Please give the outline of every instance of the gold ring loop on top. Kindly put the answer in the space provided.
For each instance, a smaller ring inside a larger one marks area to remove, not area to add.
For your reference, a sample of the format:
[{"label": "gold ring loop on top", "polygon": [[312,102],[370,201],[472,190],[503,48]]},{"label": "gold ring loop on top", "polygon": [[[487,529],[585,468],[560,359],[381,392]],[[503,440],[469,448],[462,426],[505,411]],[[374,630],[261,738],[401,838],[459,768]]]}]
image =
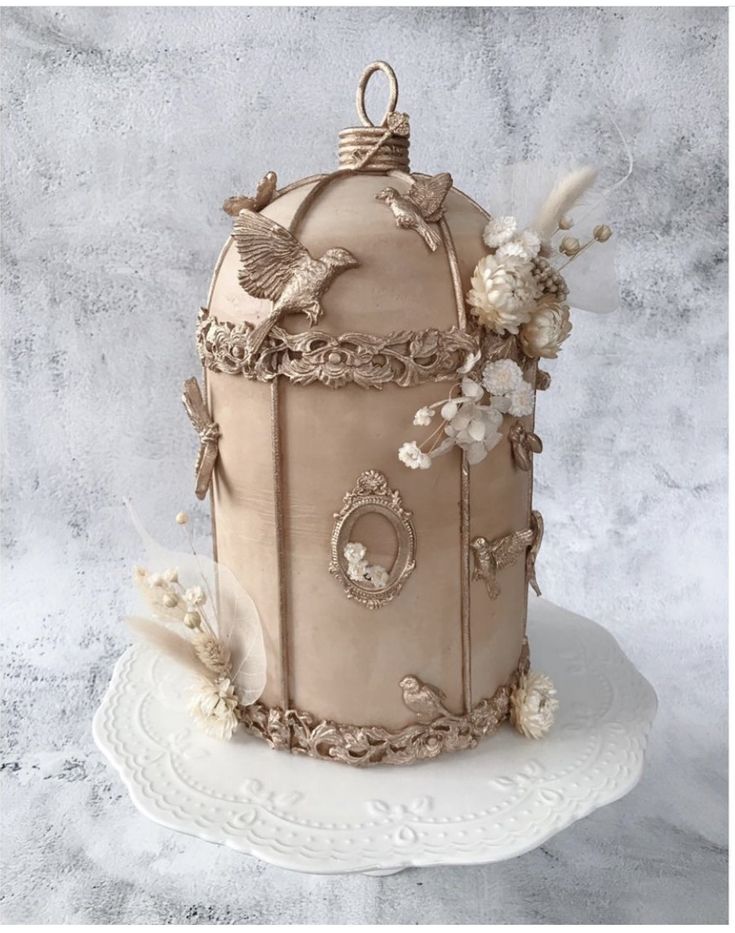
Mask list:
[{"label": "gold ring loop on top", "polygon": [[[385,125],[389,114],[395,111],[398,98],[398,85],[395,73],[388,63],[381,61],[377,61],[366,67],[360,77],[356,94],[356,106],[357,112],[364,126],[369,127]],[[380,70],[386,77],[389,84],[390,94],[387,108],[380,123],[376,125],[368,118],[365,106],[365,92],[370,78]]]}]

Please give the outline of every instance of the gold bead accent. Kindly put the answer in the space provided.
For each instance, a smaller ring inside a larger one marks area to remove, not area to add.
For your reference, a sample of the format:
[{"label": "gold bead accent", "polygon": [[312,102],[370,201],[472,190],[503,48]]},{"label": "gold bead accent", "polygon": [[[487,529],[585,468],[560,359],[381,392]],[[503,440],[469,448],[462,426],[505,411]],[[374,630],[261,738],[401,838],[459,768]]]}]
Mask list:
[{"label": "gold bead accent", "polygon": [[579,241],[576,237],[566,236],[561,241],[559,245],[559,251],[565,255],[570,256],[574,256],[581,250],[581,245]]},{"label": "gold bead accent", "polygon": [[612,236],[613,230],[607,225],[599,225],[594,228],[593,233],[594,239],[600,242],[605,242]]},{"label": "gold bead accent", "polygon": [[572,218],[568,217],[562,217],[560,220],[558,225],[560,230],[568,230],[572,228],[573,222]]},{"label": "gold bead accent", "polygon": [[185,614],[184,619],[184,623],[188,628],[193,629],[199,627],[201,620],[200,614],[196,611],[190,611]]},{"label": "gold bead accent", "polygon": [[187,513],[182,511],[177,514],[175,519],[178,524],[182,525],[186,525],[189,521],[189,517]]}]

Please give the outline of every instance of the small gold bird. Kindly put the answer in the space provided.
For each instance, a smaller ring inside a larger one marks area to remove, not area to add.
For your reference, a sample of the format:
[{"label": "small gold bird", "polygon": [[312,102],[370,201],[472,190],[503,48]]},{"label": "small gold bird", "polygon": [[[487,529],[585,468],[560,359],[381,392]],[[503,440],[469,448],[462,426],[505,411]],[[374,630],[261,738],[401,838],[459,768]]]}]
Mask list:
[{"label": "small gold bird", "polygon": [[429,178],[416,178],[407,193],[401,195],[394,187],[386,187],[377,194],[375,199],[384,201],[391,210],[399,228],[403,229],[414,230],[423,238],[430,250],[435,251],[441,243],[438,233],[428,225],[440,220],[444,212],[443,203],[453,183],[450,173],[441,173]]},{"label": "small gold bird", "polygon": [[251,353],[257,351],[274,325],[287,314],[304,313],[312,325],[320,318],[322,311],[320,300],[335,278],[344,271],[360,265],[349,251],[339,248],[329,249],[320,259],[314,259],[305,247],[284,227],[263,215],[244,208],[236,217],[232,234],[242,261],[238,281],[246,292],[254,297],[273,301],[273,309],[268,318],[254,329],[251,336]]},{"label": "small gold bird", "polygon": [[475,564],[473,572],[473,580],[484,580],[489,597],[495,600],[500,594],[500,589],[497,583],[497,572],[513,564],[534,541],[535,534],[533,529],[527,529],[522,531],[518,531],[491,542],[483,537],[476,537],[471,543]]},{"label": "small gold bird", "polygon": [[262,178],[258,184],[255,197],[239,195],[228,198],[223,205],[223,209],[228,215],[236,217],[242,209],[246,209],[259,212],[271,202],[276,191],[277,185],[277,174],[271,170]]},{"label": "small gold bird", "polygon": [[441,690],[424,683],[414,676],[404,676],[399,684],[403,693],[403,702],[408,709],[415,714],[418,722],[427,724],[443,716],[453,716],[442,703],[447,699],[445,695]]}]

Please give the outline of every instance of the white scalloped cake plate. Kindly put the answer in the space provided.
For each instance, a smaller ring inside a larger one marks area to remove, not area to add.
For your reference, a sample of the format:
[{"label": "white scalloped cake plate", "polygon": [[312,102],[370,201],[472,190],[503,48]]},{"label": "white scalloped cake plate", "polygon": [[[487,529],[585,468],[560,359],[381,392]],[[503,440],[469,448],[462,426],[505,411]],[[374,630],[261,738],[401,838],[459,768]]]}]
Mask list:
[{"label": "white scalloped cake plate", "polygon": [[657,707],[656,693],[602,626],[539,599],[530,605],[528,631],[533,669],[550,674],[557,688],[561,707],[551,732],[538,742],[522,738],[506,724],[477,748],[406,767],[379,766],[361,769],[274,751],[261,740],[239,733],[227,744],[200,734],[186,711],[188,679],[176,666],[142,644],[127,650],[116,665],[111,683],[93,720],[94,741],[121,775],[135,806],[149,818],[169,828],[219,843],[283,868],[313,873],[389,873],[413,866],[490,863],[521,855],[601,806],[619,799],[633,788],[642,774],[646,741]]}]

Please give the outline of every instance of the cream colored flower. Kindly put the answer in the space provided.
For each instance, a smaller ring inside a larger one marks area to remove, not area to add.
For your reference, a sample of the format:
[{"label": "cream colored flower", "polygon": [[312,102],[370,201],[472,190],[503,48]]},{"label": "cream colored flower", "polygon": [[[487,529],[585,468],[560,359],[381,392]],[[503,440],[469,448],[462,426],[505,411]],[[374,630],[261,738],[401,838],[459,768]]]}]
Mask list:
[{"label": "cream colored flower", "polygon": [[561,345],[568,337],[572,329],[568,305],[550,301],[541,304],[526,324],[520,329],[520,343],[525,354],[530,357],[556,358]]},{"label": "cream colored flower", "polygon": [[517,222],[515,218],[511,216],[498,217],[491,218],[485,227],[483,233],[483,240],[488,247],[493,248],[497,248],[508,242],[515,234],[517,227]]},{"label": "cream colored flower", "polygon": [[368,574],[370,583],[377,589],[381,589],[388,585],[389,577],[389,573],[382,565],[372,565],[369,569]]},{"label": "cream colored flower", "polygon": [[523,374],[521,369],[515,361],[508,359],[505,359],[487,363],[483,370],[482,383],[490,394],[496,396],[504,396],[509,395],[521,386],[523,379]]},{"label": "cream colored flower", "polygon": [[355,582],[362,584],[369,581],[369,566],[367,561],[363,559],[347,563],[347,576]]},{"label": "cream colored flower", "polygon": [[355,563],[363,559],[366,554],[366,547],[362,543],[356,542],[348,542],[344,549],[344,556],[348,563]]},{"label": "cream colored flower", "polygon": [[397,455],[403,464],[412,469],[428,469],[431,465],[431,459],[426,453],[422,452],[415,441],[405,442],[400,448]]},{"label": "cream colored flower", "polygon": [[190,608],[195,608],[206,603],[206,597],[201,586],[195,586],[187,589],[184,593],[184,600]]},{"label": "cream colored flower", "polygon": [[532,274],[533,268],[529,261],[516,257],[499,260],[489,254],[480,260],[471,281],[472,287],[468,295],[468,302],[474,314],[484,326],[500,334],[507,332],[517,334],[520,326],[530,320],[534,304],[539,295],[538,286]]},{"label": "cream colored flower", "polygon": [[220,739],[229,740],[237,728],[239,720],[236,712],[238,701],[233,684],[228,678],[223,678],[215,683],[205,680],[201,680],[197,687],[196,692],[189,706],[189,710],[198,724],[207,734]]},{"label": "cream colored flower", "polygon": [[463,397],[474,401],[478,401],[483,397],[484,393],[482,386],[473,379],[466,377],[461,381],[461,392]]},{"label": "cream colored flower", "polygon": [[533,389],[529,383],[523,381],[521,385],[512,392],[510,396],[510,405],[508,409],[508,413],[517,417],[522,417],[532,414],[534,409],[534,393]]},{"label": "cream colored flower", "polygon": [[506,259],[511,257],[518,258],[525,260],[532,258],[521,240],[515,238],[510,240],[502,246],[497,249],[494,255],[498,259]]},{"label": "cream colored flower", "polygon": [[430,424],[435,413],[428,407],[422,407],[414,414],[413,424],[416,426],[426,426]]},{"label": "cream colored flower", "polygon": [[512,256],[518,257],[527,260],[531,260],[537,257],[540,250],[541,243],[538,235],[532,229],[527,229],[518,234],[498,248],[495,253],[496,258],[500,259]]},{"label": "cream colored flower", "polygon": [[467,455],[467,459],[470,465],[475,465],[483,461],[489,452],[503,438],[498,429],[502,423],[502,414],[493,407],[481,405],[473,401],[466,401],[448,422],[444,431]]},{"label": "cream colored flower", "polygon": [[541,246],[541,240],[539,235],[535,230],[528,228],[521,233],[520,238],[528,254],[529,258],[535,258],[539,253]]},{"label": "cream colored flower", "polygon": [[539,739],[551,729],[559,704],[554,686],[550,678],[542,673],[531,672],[521,675],[511,697],[511,722],[518,732],[528,738]]}]

